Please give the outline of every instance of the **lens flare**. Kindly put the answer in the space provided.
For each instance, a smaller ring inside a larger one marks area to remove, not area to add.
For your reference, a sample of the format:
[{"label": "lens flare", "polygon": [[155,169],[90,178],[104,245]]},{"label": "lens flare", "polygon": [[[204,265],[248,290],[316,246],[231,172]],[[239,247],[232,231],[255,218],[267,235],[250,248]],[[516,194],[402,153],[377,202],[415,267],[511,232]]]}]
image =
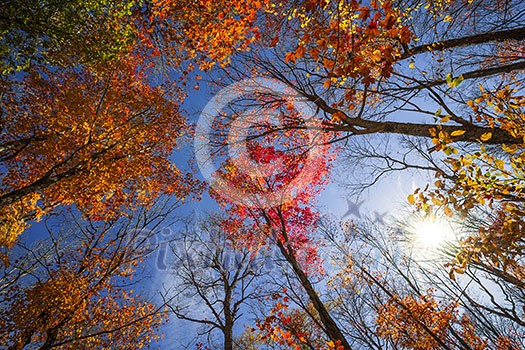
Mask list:
[{"label": "lens flare", "polygon": [[448,242],[452,241],[455,237],[453,228],[451,222],[443,218],[429,215],[427,216],[414,219],[409,228],[410,233],[413,235],[416,246],[429,249],[442,247]]}]

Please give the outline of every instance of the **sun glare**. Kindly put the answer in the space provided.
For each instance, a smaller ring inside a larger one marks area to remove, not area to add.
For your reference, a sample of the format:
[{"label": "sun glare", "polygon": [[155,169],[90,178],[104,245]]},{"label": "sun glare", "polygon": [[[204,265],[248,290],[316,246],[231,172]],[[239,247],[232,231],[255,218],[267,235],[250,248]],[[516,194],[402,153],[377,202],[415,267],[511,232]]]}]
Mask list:
[{"label": "sun glare", "polygon": [[424,217],[421,217],[414,220],[410,228],[411,233],[413,234],[416,245],[425,248],[437,248],[443,246],[445,243],[454,239],[454,231],[452,225],[448,220],[434,216],[428,216]]}]

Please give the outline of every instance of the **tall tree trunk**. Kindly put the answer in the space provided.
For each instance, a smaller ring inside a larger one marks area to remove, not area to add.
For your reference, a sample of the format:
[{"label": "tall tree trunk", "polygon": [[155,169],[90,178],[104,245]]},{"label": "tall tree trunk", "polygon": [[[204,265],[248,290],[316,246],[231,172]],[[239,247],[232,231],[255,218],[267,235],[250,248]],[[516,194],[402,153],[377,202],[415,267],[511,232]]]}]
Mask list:
[{"label": "tall tree trunk", "polygon": [[[491,132],[492,137],[483,143],[496,145],[507,144],[519,144],[523,143],[523,139],[519,138],[515,138],[505,130],[498,128],[481,127],[464,120],[464,125],[445,125],[418,123],[401,122],[391,121],[378,121],[363,119],[356,117],[351,117],[340,110],[329,105],[320,96],[300,92],[319,108],[328,114],[334,115],[336,112],[340,117],[342,123],[325,126],[323,130],[329,130],[339,132],[348,132],[356,135],[385,133],[386,134],[394,134],[430,138],[431,136],[429,129],[433,128],[441,130],[450,134],[455,131],[463,130],[465,133],[461,135],[453,137],[453,142],[479,142],[481,135]],[[525,60],[522,64],[525,69]]]},{"label": "tall tree trunk", "polygon": [[328,311],[305,273],[296,259],[292,251],[288,251],[281,241],[277,240],[277,244],[282,254],[290,265],[291,265],[296,276],[307,293],[309,298],[318,314],[326,335],[335,343],[339,343],[346,350],[351,350],[351,346],[346,339],[341,330]]},{"label": "tall tree trunk", "polygon": [[233,328],[234,322],[231,307],[232,307],[231,303],[232,291],[231,287],[230,287],[228,279],[223,276],[225,284],[225,297],[223,302],[224,304],[224,327],[223,331],[224,335],[224,350],[233,350]]}]

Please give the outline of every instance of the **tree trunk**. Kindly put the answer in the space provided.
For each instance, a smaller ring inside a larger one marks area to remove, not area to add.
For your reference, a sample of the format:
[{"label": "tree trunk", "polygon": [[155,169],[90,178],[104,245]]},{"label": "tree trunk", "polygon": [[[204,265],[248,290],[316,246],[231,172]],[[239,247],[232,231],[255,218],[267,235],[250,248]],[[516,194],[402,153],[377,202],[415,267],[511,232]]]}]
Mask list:
[{"label": "tree trunk", "polygon": [[417,54],[439,50],[443,50],[492,42],[501,42],[511,40],[516,40],[520,41],[525,39],[525,28],[517,28],[513,29],[494,32],[491,32],[453,39],[417,46],[410,49],[402,55],[402,59],[404,59]]},{"label": "tree trunk", "polygon": [[33,192],[37,192],[50,186],[64,179],[74,175],[79,172],[79,168],[71,168],[65,172],[58,175],[51,176],[49,173],[45,175],[38,180],[28,185],[0,196],[0,208],[7,206],[21,199],[25,196]]},{"label": "tree trunk", "polygon": [[225,279],[225,297],[223,302],[224,304],[224,327],[223,331],[224,335],[224,350],[233,350],[233,328],[234,322],[231,307],[231,297],[232,291],[228,282],[228,279]]},{"label": "tree trunk", "polygon": [[292,267],[296,276],[307,293],[309,298],[318,314],[326,335],[335,343],[339,343],[346,350],[351,350],[351,347],[337,324],[331,316],[303,270],[293,254],[287,250],[281,242],[277,239],[277,245],[287,261]]},{"label": "tree trunk", "polygon": [[446,125],[423,124],[391,121],[374,121],[356,118],[348,118],[343,125],[334,125],[331,129],[334,131],[350,132],[356,134],[373,134],[386,133],[420,137],[431,138],[430,129],[440,127],[438,131],[441,130],[450,134],[455,131],[463,130],[466,133],[452,138],[454,142],[479,142],[481,135],[491,132],[492,137],[483,143],[491,145],[512,144],[521,144],[524,140],[515,138],[504,130],[497,128],[494,129],[469,125],[460,126]]}]

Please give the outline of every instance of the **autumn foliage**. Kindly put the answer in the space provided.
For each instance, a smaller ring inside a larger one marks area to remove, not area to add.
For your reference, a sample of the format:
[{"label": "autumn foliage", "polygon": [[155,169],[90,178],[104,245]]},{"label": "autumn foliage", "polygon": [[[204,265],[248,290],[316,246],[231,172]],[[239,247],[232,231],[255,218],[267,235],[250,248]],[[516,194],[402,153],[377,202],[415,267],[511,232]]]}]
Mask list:
[{"label": "autumn foliage", "polygon": [[100,219],[114,218],[127,208],[137,205],[146,205],[162,193],[185,197],[184,177],[167,158],[179,142],[185,122],[178,109],[182,93],[176,89],[167,90],[161,86],[153,87],[147,85],[137,70],[139,63],[129,57],[98,71],[85,67],[50,70],[44,67],[33,71],[21,83],[14,83],[4,95],[4,112],[2,140],[2,161],[6,170],[1,195],[2,228],[1,245],[9,248],[25,227],[24,222],[39,218],[57,206],[73,204],[86,215]]},{"label": "autumn foliage", "polygon": [[165,317],[164,311],[130,287],[135,271],[142,261],[142,243],[134,243],[133,238],[146,228],[140,225],[134,233],[125,232],[132,218],[105,224],[84,222],[74,226],[69,233],[49,231],[49,238],[54,241],[54,249],[36,244],[14,248],[17,259],[11,258],[11,266],[3,269],[0,276],[2,283],[0,298],[0,342],[7,349],[23,349],[29,347],[71,349],[113,348],[118,349],[141,349],[160,336],[155,332]]},{"label": "autumn foliage", "polygon": [[[525,161],[525,98],[523,90],[525,63],[525,20],[522,0],[359,1],[355,0],[246,0],[148,1],[76,0],[61,2],[26,0],[7,2],[0,10],[0,268],[0,347],[12,349],[143,348],[158,338],[158,328],[165,318],[162,308],[134,292],[130,282],[144,257],[131,238],[135,226],[150,227],[149,214],[162,221],[169,213],[152,214],[158,201],[197,199],[204,186],[175,152],[194,136],[193,115],[183,109],[201,97],[197,81],[210,81],[210,92],[241,82],[273,82],[272,86],[236,96],[217,111],[209,134],[196,139],[210,148],[216,169],[209,179],[209,195],[226,215],[214,223],[224,236],[224,246],[209,250],[216,260],[207,273],[194,271],[189,247],[185,252],[187,290],[196,290],[216,320],[185,314],[185,308],[172,306],[171,312],[181,320],[207,325],[206,335],[220,329],[227,350],[234,347],[234,324],[240,320],[241,303],[257,302],[259,312],[237,346],[303,349],[518,349],[524,347]],[[331,182],[332,168],[358,193],[372,187],[390,172],[408,170],[433,177],[429,184],[406,194],[410,208],[426,215],[440,215],[460,221],[461,236],[440,252],[446,257],[432,270],[399,249],[403,229],[386,221],[367,223],[364,213],[356,213],[355,222],[337,222],[315,204],[318,197]],[[82,222],[75,234],[57,240],[54,234],[34,246],[28,229],[53,231],[47,225],[55,219],[60,227]],[[276,269],[270,274],[249,270],[258,253],[273,251]],[[235,270],[218,257],[229,252],[225,247],[242,252],[242,268]],[[212,244],[193,233],[196,243]],[[198,338],[197,348],[209,348]],[[68,221],[58,214],[69,212]]]}]

